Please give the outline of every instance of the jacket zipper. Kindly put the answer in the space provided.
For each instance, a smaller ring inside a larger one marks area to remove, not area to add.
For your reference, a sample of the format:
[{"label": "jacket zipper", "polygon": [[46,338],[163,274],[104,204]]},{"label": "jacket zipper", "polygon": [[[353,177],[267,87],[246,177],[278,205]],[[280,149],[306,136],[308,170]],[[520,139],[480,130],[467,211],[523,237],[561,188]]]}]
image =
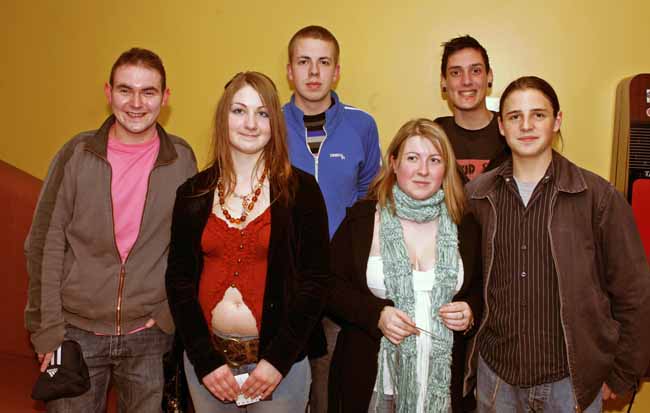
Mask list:
[{"label": "jacket zipper", "polygon": [[[491,254],[486,279],[484,283],[483,296],[484,294],[484,318],[479,327],[474,337],[470,354],[469,361],[473,360],[474,354],[478,341],[479,336],[482,330],[487,323],[487,320],[489,316],[489,307],[487,298],[487,290],[492,268],[494,259],[494,242],[496,235],[497,221],[495,205],[489,196],[486,197],[492,209],[493,217],[493,228],[491,236]],[[473,372],[469,368],[464,380],[466,382]]]},{"label": "jacket zipper", "polygon": [[[168,164],[172,162],[166,162],[168,163],[155,165],[151,170],[148,176],[147,187],[147,191],[145,195],[145,200],[140,221],[140,226],[138,230],[138,234],[129,253],[120,267],[117,296],[116,313],[116,330],[115,328],[116,335],[122,335],[121,320],[121,315],[123,296],[123,292],[125,283],[126,271],[126,265],[130,256],[130,253],[136,246],[140,236],[145,213],[148,203],[151,176],[154,170],[163,165]],[[116,254],[121,263],[121,258],[115,236],[115,223],[114,212],[112,202],[112,195],[110,201],[113,226],[113,237]],[[112,167],[111,170],[110,178],[111,191],[112,189]]]},{"label": "jacket zipper", "polygon": [[558,194],[559,192],[555,191],[551,200],[551,206],[547,230],[548,232],[549,240],[553,261],[555,266],[558,285],[558,292],[560,299],[560,319],[563,331],[563,336],[567,357],[567,362],[571,379],[571,385],[573,392],[573,396],[575,404],[575,412],[583,412],[577,400],[577,395],[574,382],[575,375],[572,366],[567,338],[565,322],[562,316],[563,312],[563,302],[562,297],[563,297],[560,277],[559,272],[559,267],[557,263],[556,256],[551,229],[552,220],[554,209]]},{"label": "jacket zipper", "polygon": [[304,128],[305,132],[305,138],[304,142],[307,149],[314,159],[314,169],[315,167],[314,174],[315,179],[318,183],[319,177],[319,159],[323,146],[328,135],[325,126],[323,126],[323,130],[325,134],[325,137],[321,143],[319,150],[317,155],[314,155],[309,147],[307,139],[308,139],[308,133],[307,128]]}]

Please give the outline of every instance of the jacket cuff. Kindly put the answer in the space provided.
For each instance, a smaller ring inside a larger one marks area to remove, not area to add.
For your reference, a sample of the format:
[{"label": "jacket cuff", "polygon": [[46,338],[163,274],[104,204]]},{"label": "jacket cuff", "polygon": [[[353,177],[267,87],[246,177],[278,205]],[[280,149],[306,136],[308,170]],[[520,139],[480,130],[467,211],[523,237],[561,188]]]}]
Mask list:
[{"label": "jacket cuff", "polygon": [[51,327],[40,330],[32,334],[30,338],[36,353],[43,354],[54,351],[64,341],[65,331],[65,323],[61,323]]},{"label": "jacket cuff", "polygon": [[285,349],[281,349],[276,345],[271,345],[264,354],[260,354],[260,359],[263,359],[270,363],[271,365],[279,371],[283,378],[287,375],[293,364],[300,360],[296,360],[298,353]]},{"label": "jacket cuff", "polygon": [[637,388],[638,383],[628,383],[614,368],[610,373],[605,382],[613,392],[617,395],[623,395]]}]

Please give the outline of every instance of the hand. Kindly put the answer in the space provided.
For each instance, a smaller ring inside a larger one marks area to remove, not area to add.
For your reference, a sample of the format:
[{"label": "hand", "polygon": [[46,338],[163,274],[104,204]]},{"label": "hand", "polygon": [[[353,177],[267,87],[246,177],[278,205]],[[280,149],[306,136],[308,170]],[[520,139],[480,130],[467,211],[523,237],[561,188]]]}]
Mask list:
[{"label": "hand", "polygon": [[602,398],[603,400],[607,400],[611,399],[613,400],[617,398],[617,396],[609,387],[606,383],[603,383],[602,388]]},{"label": "hand", "polygon": [[156,321],[152,318],[151,318],[145,323],[145,327],[148,328],[150,328],[154,326],[156,323]]},{"label": "hand", "polygon": [[258,363],[254,370],[250,374],[242,386],[241,391],[247,398],[253,398],[258,396],[262,399],[264,399],[271,395],[282,379],[282,376],[276,368],[266,360],[262,359]]},{"label": "hand", "polygon": [[398,345],[407,337],[414,334],[419,336],[419,331],[415,326],[415,324],[407,314],[400,310],[390,306],[385,306],[381,312],[378,327],[386,338],[393,344]]},{"label": "hand", "polygon": [[453,302],[442,305],[439,310],[439,314],[446,327],[455,331],[464,331],[470,328],[474,322],[472,310],[466,302],[462,301]]},{"label": "hand", "polygon": [[240,388],[235,379],[228,365],[224,364],[207,375],[203,377],[202,381],[206,388],[217,398],[222,401],[234,401],[237,397],[240,391]]},{"label": "hand", "polygon": [[51,360],[53,356],[53,352],[49,352],[44,354],[42,353],[37,353],[39,363],[41,363],[40,367],[40,371],[43,372],[47,369],[47,367],[51,361]]}]

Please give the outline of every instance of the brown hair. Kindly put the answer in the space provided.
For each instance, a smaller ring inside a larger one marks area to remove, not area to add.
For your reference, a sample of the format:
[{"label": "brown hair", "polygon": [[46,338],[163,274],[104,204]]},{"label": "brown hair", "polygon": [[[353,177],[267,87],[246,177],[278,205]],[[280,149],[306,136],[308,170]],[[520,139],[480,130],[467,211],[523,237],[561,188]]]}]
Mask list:
[{"label": "brown hair", "polygon": [[311,25],[301,29],[293,35],[288,45],[288,53],[289,63],[292,63],[294,45],[296,41],[304,38],[320,40],[334,44],[334,64],[338,63],[340,51],[339,43],[333,34],[327,29],[321,26]]},{"label": "brown hair", "polygon": [[456,159],[451,145],[447,136],[442,128],[430,119],[421,118],[411,120],[403,125],[392,140],[384,157],[383,163],[380,171],[370,186],[367,198],[376,199],[382,209],[388,205],[394,212],[395,206],[392,191],[393,187],[396,183],[396,176],[391,166],[391,158],[399,163],[403,152],[404,143],[409,137],[418,136],[427,139],[437,148],[444,163],[445,169],[442,186],[445,192],[445,202],[450,215],[454,222],[459,224],[462,218],[464,208],[465,196],[462,181],[456,165]]},{"label": "brown hair", "polygon": [[444,78],[446,78],[446,70],[448,65],[448,61],[451,55],[463,49],[473,49],[479,51],[484,61],[486,72],[490,73],[490,67],[489,58],[486,50],[476,39],[469,35],[457,37],[442,44],[443,48],[443,53],[441,61],[441,73]]},{"label": "brown hair", "polygon": [[[548,82],[541,78],[534,76],[523,76],[511,82],[505,89],[500,99],[499,112],[498,117],[503,120],[502,111],[507,98],[511,94],[516,91],[529,89],[538,91],[544,95],[550,103],[552,107],[554,117],[556,117],[560,111],[560,105],[558,97],[554,89]],[[557,134],[561,147],[563,147],[563,138],[560,130]]]},{"label": "brown hair", "polygon": [[114,76],[116,70],[120,67],[126,65],[142,66],[156,71],[160,74],[161,80],[161,92],[165,91],[166,87],[166,73],[162,61],[159,56],[150,50],[139,48],[131,48],[131,49],[122,53],[114,63],[111,69],[109,80],[109,83],[112,88],[113,84]]},{"label": "brown hair", "polygon": [[241,89],[247,85],[256,90],[268,112],[271,130],[271,138],[264,148],[255,168],[256,171],[261,167],[267,169],[270,183],[275,199],[279,200],[286,205],[293,197],[295,189],[295,181],[289,159],[286,135],[286,128],[276,87],[272,80],[267,76],[258,72],[251,71],[238,73],[225,85],[225,89],[217,105],[214,117],[214,124],[211,159],[208,168],[213,170],[212,178],[204,190],[211,190],[216,187],[218,175],[222,179],[229,195],[234,190],[236,179],[230,145],[229,130],[229,117],[230,109],[234,95]]}]

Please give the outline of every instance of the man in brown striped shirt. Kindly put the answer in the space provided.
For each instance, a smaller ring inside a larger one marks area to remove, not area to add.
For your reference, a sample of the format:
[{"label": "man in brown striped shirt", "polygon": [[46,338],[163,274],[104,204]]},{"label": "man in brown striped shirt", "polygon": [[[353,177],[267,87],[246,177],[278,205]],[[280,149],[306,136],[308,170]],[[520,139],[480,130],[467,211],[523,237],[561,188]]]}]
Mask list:
[{"label": "man in brown striped shirt", "polygon": [[552,149],[553,141],[559,134],[562,115],[556,94],[548,83],[538,77],[523,77],[510,84],[501,97],[499,127],[512,151],[512,160],[468,183],[469,207],[482,225],[485,290],[485,313],[472,352],[479,352],[477,397],[479,412],[524,411],[571,411],[600,412],[603,400],[633,390],[648,364],[650,341],[647,324],[650,313],[650,272],[629,205],[613,187],[601,178],[573,164]]}]

